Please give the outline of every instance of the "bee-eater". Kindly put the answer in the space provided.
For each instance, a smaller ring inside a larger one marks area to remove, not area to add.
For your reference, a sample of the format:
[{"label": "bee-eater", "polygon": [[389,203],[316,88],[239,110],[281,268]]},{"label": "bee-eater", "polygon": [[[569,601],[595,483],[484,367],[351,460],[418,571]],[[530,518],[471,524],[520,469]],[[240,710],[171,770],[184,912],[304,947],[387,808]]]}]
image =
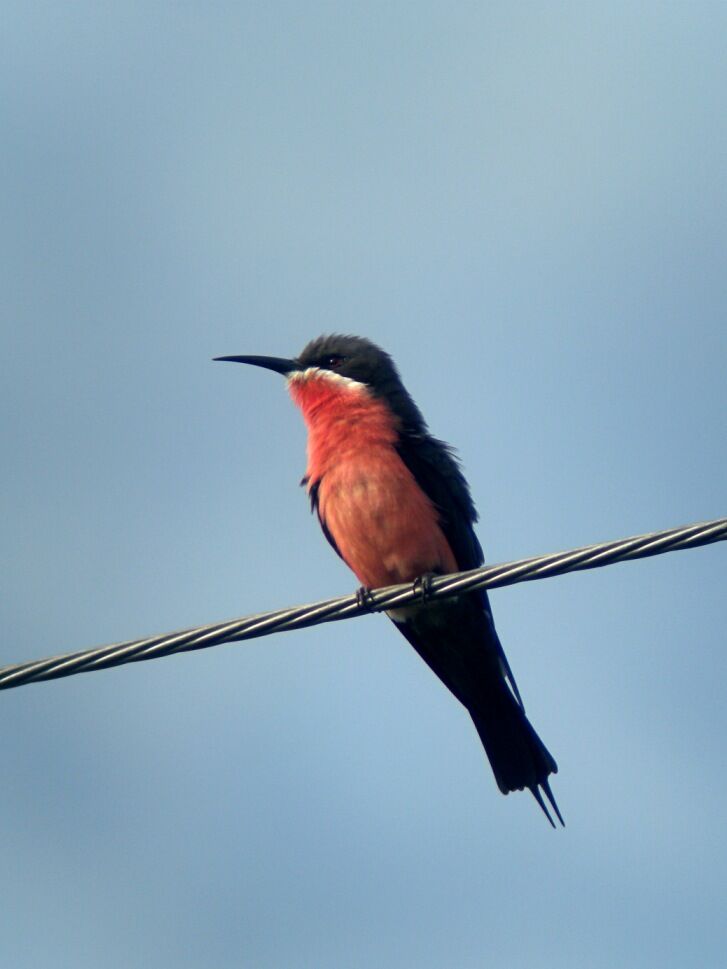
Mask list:
[{"label": "bee-eater", "polygon": [[[329,335],[312,340],[295,360],[261,356],[225,356],[216,359],[257,365],[285,376],[292,399],[302,412],[308,432],[308,463],[303,483],[328,541],[366,589],[407,582],[423,577],[476,568],[485,560],[473,527],[478,518],[467,483],[451,448],[431,435],[419,409],[404,386],[390,356],[369,340],[355,336]],[[562,825],[562,818],[547,779],[558,767],[526,716],[520,694],[497,633],[485,589],[389,611],[388,616],[432,670],[470,713],[502,793],[528,788],[553,826],[541,789]]]}]

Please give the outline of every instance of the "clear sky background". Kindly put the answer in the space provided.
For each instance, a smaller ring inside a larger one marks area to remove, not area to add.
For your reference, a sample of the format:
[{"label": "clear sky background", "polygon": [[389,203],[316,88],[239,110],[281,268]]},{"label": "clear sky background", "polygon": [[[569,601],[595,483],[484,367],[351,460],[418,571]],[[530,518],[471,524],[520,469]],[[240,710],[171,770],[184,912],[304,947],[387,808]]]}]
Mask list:
[{"label": "clear sky background", "polygon": [[[359,332],[388,348],[435,433],[457,445],[483,517],[479,533],[491,563],[726,514],[727,212],[727,5],[720,3],[438,3],[50,4],[4,3],[0,36],[2,565],[2,664],[349,592],[357,584],[320,535],[298,483],[305,465],[303,425],[275,374],[210,363],[220,353],[294,354],[321,331]],[[568,827],[553,833],[528,795],[500,796],[467,715],[381,616],[9,691],[0,695],[1,755],[0,964],[14,969],[343,967],[722,968],[727,950],[724,879],[727,857],[725,574],[724,545],[497,591],[492,597],[497,623],[533,721],[561,764],[554,787]]]}]

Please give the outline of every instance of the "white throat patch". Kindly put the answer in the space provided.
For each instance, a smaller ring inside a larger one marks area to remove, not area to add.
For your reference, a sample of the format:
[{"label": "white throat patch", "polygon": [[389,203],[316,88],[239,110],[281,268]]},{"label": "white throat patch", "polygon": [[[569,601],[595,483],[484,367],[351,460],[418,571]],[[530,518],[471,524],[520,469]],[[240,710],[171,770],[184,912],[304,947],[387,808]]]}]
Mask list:
[{"label": "white throat patch", "polygon": [[366,384],[326,369],[313,366],[301,371],[294,371],[287,378],[289,383],[305,383],[310,380],[321,379],[326,380],[339,387],[344,388],[348,391],[357,393],[368,392]]}]

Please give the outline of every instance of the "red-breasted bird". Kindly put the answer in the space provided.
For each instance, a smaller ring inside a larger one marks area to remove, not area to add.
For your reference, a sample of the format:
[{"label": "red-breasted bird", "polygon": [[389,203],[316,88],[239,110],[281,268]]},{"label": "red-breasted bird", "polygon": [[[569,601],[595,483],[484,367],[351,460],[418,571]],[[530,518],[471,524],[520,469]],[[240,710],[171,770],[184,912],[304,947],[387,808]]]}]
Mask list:
[{"label": "red-breasted bird", "polygon": [[[260,356],[228,356],[215,359],[255,365],[285,375],[292,398],[303,413],[308,433],[308,465],[303,481],[326,538],[366,589],[412,581],[425,576],[475,568],[485,560],[473,528],[477,515],[467,483],[451,448],[431,435],[418,408],[404,386],[390,356],[372,342],[356,336],[329,335],[314,339],[295,360]],[[482,590],[389,611],[388,615],[426,663],[470,713],[489,760],[499,788],[504,794],[528,788],[554,827],[542,790],[562,825],[562,819],[547,778],[558,770],[556,763],[527,718],[518,689],[496,631],[486,591]]]}]

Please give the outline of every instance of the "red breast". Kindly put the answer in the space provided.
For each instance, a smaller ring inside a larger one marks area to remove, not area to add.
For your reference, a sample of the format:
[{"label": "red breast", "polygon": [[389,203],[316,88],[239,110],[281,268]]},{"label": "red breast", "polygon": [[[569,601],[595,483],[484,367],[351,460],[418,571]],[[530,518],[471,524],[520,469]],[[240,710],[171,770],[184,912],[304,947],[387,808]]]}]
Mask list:
[{"label": "red breast", "polygon": [[395,446],[398,438],[397,419],[382,400],[372,395],[365,384],[312,368],[292,376],[288,381],[291,395],[303,414],[308,429],[308,488],[317,485],[318,511],[344,559],[363,585],[374,587],[412,580],[425,573],[456,571],[457,563],[439,524],[436,509],[399,456]]}]

